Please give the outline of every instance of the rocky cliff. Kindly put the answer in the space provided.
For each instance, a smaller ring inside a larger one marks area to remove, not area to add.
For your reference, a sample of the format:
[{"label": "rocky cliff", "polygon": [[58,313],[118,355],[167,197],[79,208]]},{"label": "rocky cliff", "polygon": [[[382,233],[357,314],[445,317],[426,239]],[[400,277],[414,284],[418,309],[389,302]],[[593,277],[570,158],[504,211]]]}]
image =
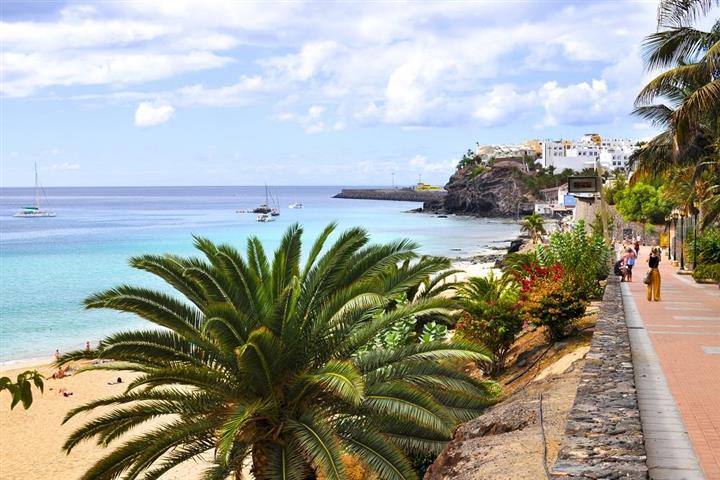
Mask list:
[{"label": "rocky cliff", "polygon": [[526,173],[520,171],[514,162],[501,162],[479,174],[472,168],[460,169],[450,177],[449,181],[445,188],[447,192],[444,202],[429,202],[425,203],[425,209],[429,211],[476,215],[486,217],[494,217],[513,216],[518,214],[518,208],[522,209],[519,213],[526,213],[527,206],[520,205],[534,201],[520,178]]}]

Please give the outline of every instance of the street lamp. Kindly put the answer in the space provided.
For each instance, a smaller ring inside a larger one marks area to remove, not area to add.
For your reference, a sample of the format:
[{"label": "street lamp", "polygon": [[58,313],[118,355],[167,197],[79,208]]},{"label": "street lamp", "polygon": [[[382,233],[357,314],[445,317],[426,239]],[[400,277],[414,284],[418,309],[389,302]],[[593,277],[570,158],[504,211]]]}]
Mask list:
[{"label": "street lamp", "polygon": [[684,262],[684,217],[685,217],[683,213],[681,213],[680,216],[680,237],[681,246],[680,255],[680,269],[683,270],[685,269]]},{"label": "street lamp", "polygon": [[697,266],[697,230],[698,216],[698,212],[696,211],[694,215],[694,220],[693,224],[694,228],[693,241],[693,270],[695,270]]}]

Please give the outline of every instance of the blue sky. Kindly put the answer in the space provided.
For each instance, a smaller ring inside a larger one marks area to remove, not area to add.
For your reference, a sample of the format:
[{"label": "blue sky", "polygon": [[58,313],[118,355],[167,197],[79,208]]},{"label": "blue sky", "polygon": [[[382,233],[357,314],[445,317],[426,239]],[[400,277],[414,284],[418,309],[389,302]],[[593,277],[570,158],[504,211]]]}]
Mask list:
[{"label": "blue sky", "polygon": [[641,38],[655,29],[656,1],[518,1],[312,2],[185,0],[74,2],[19,2],[3,0],[0,39],[2,60],[1,185],[22,186],[32,183],[32,164],[37,161],[44,185],[356,185],[389,184],[392,171],[399,183],[414,183],[421,174],[424,181],[443,184],[464,151],[476,143],[520,143],[529,138],[574,138],[591,131],[610,136],[646,138],[654,131],[629,114],[635,94],[647,76],[641,61]]}]

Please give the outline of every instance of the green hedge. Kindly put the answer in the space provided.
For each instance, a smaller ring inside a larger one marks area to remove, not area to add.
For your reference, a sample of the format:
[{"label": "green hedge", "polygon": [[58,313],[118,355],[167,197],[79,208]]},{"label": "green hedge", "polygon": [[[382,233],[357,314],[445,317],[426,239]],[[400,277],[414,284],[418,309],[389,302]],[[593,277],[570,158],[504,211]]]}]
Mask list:
[{"label": "green hedge", "polygon": [[720,264],[711,264],[707,265],[699,265],[693,272],[693,277],[697,280],[711,279],[720,282]]}]

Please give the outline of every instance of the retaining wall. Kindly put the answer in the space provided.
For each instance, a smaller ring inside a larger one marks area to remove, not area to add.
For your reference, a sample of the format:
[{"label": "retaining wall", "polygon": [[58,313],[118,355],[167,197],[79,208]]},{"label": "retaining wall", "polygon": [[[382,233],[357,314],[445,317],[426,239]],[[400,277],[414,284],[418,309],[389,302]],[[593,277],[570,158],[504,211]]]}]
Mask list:
[{"label": "retaining wall", "polygon": [[591,345],[582,374],[575,401],[568,418],[560,452],[552,472],[553,478],[586,479],[647,479],[648,471],[628,333],[624,315],[622,294],[618,277],[610,275],[601,306]]}]

